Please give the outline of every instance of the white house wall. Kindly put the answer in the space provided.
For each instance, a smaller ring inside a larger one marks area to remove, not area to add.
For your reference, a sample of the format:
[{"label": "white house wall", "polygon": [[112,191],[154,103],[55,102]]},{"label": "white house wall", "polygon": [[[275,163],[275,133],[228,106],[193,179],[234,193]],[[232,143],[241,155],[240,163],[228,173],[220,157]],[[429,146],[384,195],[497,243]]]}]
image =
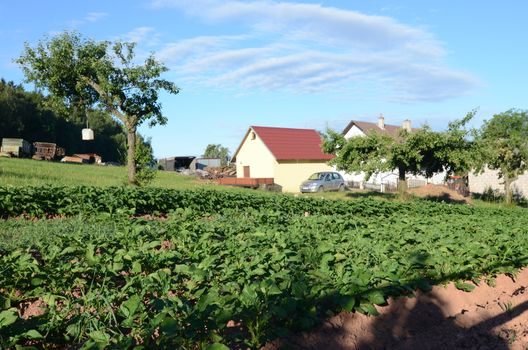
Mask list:
[{"label": "white house wall", "polygon": [[274,157],[264,143],[255,132],[254,134],[256,138],[252,139],[253,130],[250,130],[236,156],[236,164],[237,178],[241,178],[244,177],[244,166],[250,166],[250,177],[255,178],[274,178],[274,166],[276,162]]},{"label": "white house wall", "polygon": [[359,136],[365,136],[364,132],[359,128],[355,125],[354,124],[344,136],[347,140],[352,137]]},{"label": "white house wall", "polygon": [[[486,169],[483,173],[478,175],[474,173],[470,173],[468,177],[469,187],[470,192],[482,194],[484,192],[489,188],[504,193],[504,186],[503,179],[499,179],[498,174],[498,170],[494,170]],[[524,197],[528,197],[528,174],[522,174],[516,181],[512,182],[511,187],[513,191]]]}]

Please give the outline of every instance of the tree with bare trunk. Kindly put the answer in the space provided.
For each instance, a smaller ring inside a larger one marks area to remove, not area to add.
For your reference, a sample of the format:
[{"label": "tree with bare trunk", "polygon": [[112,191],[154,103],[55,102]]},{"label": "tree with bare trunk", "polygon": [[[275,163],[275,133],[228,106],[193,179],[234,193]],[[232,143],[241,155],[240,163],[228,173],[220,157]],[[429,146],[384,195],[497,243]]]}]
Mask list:
[{"label": "tree with bare trunk", "polygon": [[122,123],[127,135],[127,147],[128,179],[130,184],[136,184],[136,162],[135,152],[137,127],[148,120],[150,126],[158,124],[165,125],[168,119],[163,116],[159,96],[161,89],[173,94],[179,93],[178,87],[173,83],[159,77],[168,69],[151,55],[141,64],[135,64],[134,43],[99,41],[84,38],[76,32],[64,32],[56,36],[40,40],[34,48],[26,42],[23,54],[16,61],[22,68],[28,82],[33,82],[37,88],[47,90],[51,101],[60,102],[71,108],[103,107]]}]

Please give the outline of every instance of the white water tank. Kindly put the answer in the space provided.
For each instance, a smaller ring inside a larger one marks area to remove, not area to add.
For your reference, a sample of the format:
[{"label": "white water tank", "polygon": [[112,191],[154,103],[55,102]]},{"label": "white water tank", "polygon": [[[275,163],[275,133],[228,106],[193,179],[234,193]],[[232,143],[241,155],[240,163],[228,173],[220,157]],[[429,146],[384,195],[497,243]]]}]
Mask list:
[{"label": "white water tank", "polygon": [[94,138],[94,134],[93,130],[88,128],[84,128],[83,130],[82,128],[82,140],[93,140]]}]

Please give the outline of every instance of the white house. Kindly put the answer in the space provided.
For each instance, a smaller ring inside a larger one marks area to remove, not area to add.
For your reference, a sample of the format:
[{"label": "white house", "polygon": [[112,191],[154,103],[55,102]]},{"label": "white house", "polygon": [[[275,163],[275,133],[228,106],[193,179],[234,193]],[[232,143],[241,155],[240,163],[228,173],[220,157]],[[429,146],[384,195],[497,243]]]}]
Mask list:
[{"label": "white house", "polygon": [[[353,120],[349,123],[342,133],[346,139],[358,136],[365,136],[371,132],[375,132],[384,133],[397,138],[399,132],[402,128],[410,132],[417,130],[416,128],[411,128],[411,120],[405,120],[401,127],[393,125],[385,124],[385,119],[383,115],[380,115],[377,123],[373,123]],[[364,173],[357,173],[351,174],[341,171],[341,175],[349,182],[359,183],[361,187],[383,188],[384,185],[389,185],[396,186],[398,181],[398,171],[395,169],[394,171],[377,173],[373,175],[366,182]],[[428,183],[439,184],[443,184],[445,179],[445,173],[442,172],[434,175],[433,177],[428,179],[422,176],[407,175],[407,177],[410,187],[421,185]]]}]

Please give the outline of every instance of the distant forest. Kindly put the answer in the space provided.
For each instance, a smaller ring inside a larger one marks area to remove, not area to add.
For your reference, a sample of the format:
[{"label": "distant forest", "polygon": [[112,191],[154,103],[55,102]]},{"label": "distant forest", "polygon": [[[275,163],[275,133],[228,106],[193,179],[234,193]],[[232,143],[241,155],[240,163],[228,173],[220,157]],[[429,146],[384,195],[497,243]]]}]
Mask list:
[{"label": "distant forest", "polygon": [[[63,105],[52,104],[50,100],[40,92],[28,92],[20,85],[0,79],[0,138],[22,138],[32,143],[38,141],[55,143],[65,148],[67,155],[78,153],[95,153],[100,155],[104,162],[125,162],[126,156],[126,136],[120,124],[104,111],[100,110],[91,110],[87,112],[81,112]],[[81,130],[86,127],[87,123],[90,128],[94,130],[95,137],[94,141],[82,141],[81,136]]]}]

